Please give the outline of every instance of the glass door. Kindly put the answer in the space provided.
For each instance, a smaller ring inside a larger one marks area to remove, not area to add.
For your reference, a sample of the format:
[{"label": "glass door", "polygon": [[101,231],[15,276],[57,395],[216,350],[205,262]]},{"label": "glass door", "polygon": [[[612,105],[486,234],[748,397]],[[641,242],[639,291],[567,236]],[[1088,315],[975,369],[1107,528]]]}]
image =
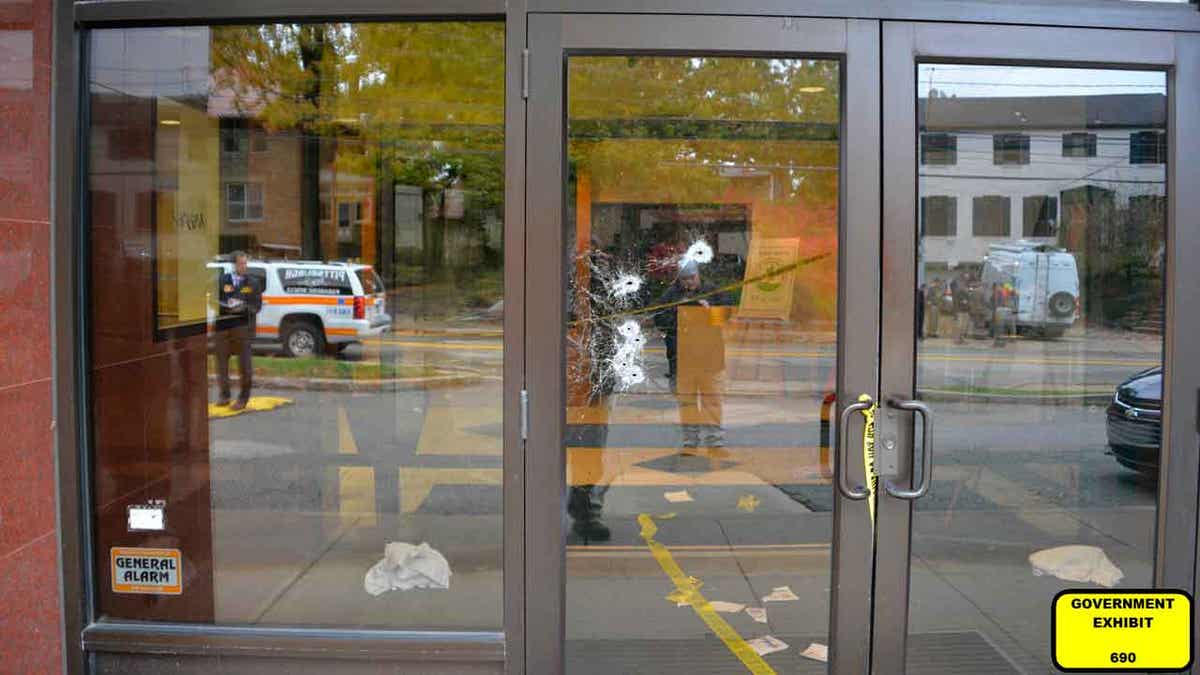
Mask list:
[{"label": "glass door", "polygon": [[872,526],[864,479],[862,416],[847,415],[848,434],[838,438],[839,411],[877,388],[879,201],[878,23],[856,21],[645,16],[533,15],[530,21],[528,232],[529,288],[529,438],[527,444],[528,672],[613,673],[827,672],[863,672],[867,666]]},{"label": "glass door", "polygon": [[884,28],[884,241],[883,332],[880,433],[883,468],[879,509],[873,673],[1055,673],[1050,654],[1050,599],[1063,588],[1192,588],[1196,494],[1195,402],[1178,385],[1180,323],[1189,311],[1180,303],[1197,276],[1176,261],[1195,233],[1171,228],[1184,199],[1171,181],[1195,161],[1172,150],[1195,130],[1172,85],[1197,67],[1193,51],[1179,49],[1172,34],[894,24]]}]

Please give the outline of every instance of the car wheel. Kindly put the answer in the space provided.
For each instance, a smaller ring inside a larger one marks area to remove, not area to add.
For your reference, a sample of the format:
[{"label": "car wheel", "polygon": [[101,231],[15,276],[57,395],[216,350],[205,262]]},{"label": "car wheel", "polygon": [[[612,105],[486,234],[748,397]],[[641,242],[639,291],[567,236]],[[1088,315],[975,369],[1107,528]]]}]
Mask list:
[{"label": "car wheel", "polygon": [[1047,305],[1050,314],[1056,317],[1065,317],[1074,312],[1076,303],[1073,295],[1067,292],[1059,292],[1052,295],[1049,299]]},{"label": "car wheel", "polygon": [[316,325],[308,321],[295,321],[288,324],[282,337],[283,351],[287,356],[296,357],[313,356],[324,352],[324,336]]}]

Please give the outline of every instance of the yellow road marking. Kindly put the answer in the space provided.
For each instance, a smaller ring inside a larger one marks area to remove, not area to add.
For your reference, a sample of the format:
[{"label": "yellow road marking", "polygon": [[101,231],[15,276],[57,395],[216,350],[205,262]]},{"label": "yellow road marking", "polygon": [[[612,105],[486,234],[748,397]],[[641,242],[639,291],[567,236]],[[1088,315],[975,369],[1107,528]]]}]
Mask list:
[{"label": "yellow road marking", "polygon": [[753,447],[727,447],[714,450],[698,450],[696,460],[710,460],[713,470],[699,473],[665,471],[639,465],[645,462],[679,454],[678,448],[619,448],[567,447],[568,476],[571,485],[648,486],[743,486],[789,484],[830,485],[826,476],[832,467],[822,466],[820,447],[800,446],[787,448]]},{"label": "yellow road marking", "polygon": [[414,341],[404,341],[381,339],[371,339],[363,341],[368,344],[375,344],[426,349],[430,350],[453,351],[503,351],[503,344],[494,344],[466,342],[440,341],[436,342]]},{"label": "yellow road marking", "polygon": [[493,469],[471,468],[467,469],[451,468],[433,468],[399,467],[399,476],[401,508],[402,513],[413,513],[420,507],[436,485],[500,485],[502,480],[502,469]]},{"label": "yellow road marking", "polygon": [[[677,551],[703,553],[732,553],[762,551],[792,551],[822,549],[830,549],[830,543],[804,543],[806,544],[710,545],[673,545],[670,550]],[[647,552],[643,546],[623,545],[589,545],[567,545],[568,551],[581,553],[628,552]]]},{"label": "yellow road marking", "polygon": [[208,403],[208,418],[228,418],[252,412],[270,411],[280,407],[292,404],[293,400],[285,397],[263,396],[252,396],[242,410],[236,411],[227,406],[220,406],[213,403]]},{"label": "yellow road marking", "polygon": [[699,591],[699,582],[685,574],[666,547],[654,539],[657,527],[650,515],[643,513],[638,516],[638,521],[641,526],[641,535],[651,553],[677,589],[671,597],[677,597],[688,603],[696,614],[725,645],[748,669],[754,675],[772,675],[776,672],[749,645],[712,607],[709,602]]},{"label": "yellow road marking", "polygon": [[377,509],[375,497],[375,476],[373,467],[344,467],[337,467],[338,471],[339,518],[343,526],[348,526],[356,523],[360,525],[371,526],[376,525]]},{"label": "yellow road marking", "polygon": [[476,431],[467,428],[474,426],[495,425],[498,429],[502,424],[502,412],[498,404],[479,406],[445,405],[430,406],[426,411],[416,451],[416,455],[497,456],[503,455],[503,438]]},{"label": "yellow road marking", "polygon": [[344,454],[357,455],[359,453],[351,428],[347,412],[344,406],[339,406],[337,412],[338,434],[338,450],[339,454]]},{"label": "yellow road marking", "polygon": [[[924,361],[940,361],[984,363],[994,365],[1069,366],[1111,366],[1141,368],[1161,365],[1160,359],[1077,359],[1056,357],[1040,358],[998,358],[994,356],[943,354],[919,354],[918,359]],[[469,342],[453,342],[443,341],[435,342],[377,339],[366,342],[436,351],[502,351],[504,345]],[[781,351],[744,348],[728,348],[725,353],[734,356],[756,356],[766,358],[806,358],[810,359],[833,358],[837,355],[834,351]],[[664,353],[665,349],[658,347],[645,348],[646,353]]]}]

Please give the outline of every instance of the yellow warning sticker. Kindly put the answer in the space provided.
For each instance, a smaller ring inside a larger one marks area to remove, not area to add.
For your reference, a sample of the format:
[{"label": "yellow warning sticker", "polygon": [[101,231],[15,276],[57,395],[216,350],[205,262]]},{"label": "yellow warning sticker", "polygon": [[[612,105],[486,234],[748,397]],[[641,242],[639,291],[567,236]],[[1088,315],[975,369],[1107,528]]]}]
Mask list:
[{"label": "yellow warning sticker", "polygon": [[135,548],[128,547],[112,547],[110,553],[113,593],[128,593],[178,595],[182,592],[181,552],[177,549]]},{"label": "yellow warning sticker", "polygon": [[1052,608],[1052,655],[1055,666],[1064,671],[1177,671],[1186,669],[1191,665],[1193,646],[1191,596],[1182,591],[1146,589],[1124,590],[1066,590],[1055,596]]}]

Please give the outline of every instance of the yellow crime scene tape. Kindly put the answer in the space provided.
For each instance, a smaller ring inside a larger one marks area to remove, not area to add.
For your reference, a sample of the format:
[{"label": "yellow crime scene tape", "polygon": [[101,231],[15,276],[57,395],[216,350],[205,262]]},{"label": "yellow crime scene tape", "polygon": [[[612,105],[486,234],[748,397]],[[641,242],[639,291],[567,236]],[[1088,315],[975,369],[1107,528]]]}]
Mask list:
[{"label": "yellow crime scene tape", "polygon": [[653,538],[658,530],[653,518],[644,512],[637,517],[641,528],[641,535],[653,556],[675,586],[676,590],[668,596],[669,600],[688,603],[696,614],[722,642],[747,668],[753,675],[773,675],[776,671],[714,610],[709,602],[699,591],[702,582],[685,574],[666,547]]},{"label": "yellow crime scene tape", "polygon": [[[870,407],[861,411],[864,418],[863,447],[864,474],[868,489],[868,504],[871,523],[874,530],[876,518],[876,497],[878,482],[878,477],[875,470],[875,416],[878,408],[877,404],[873,403]],[[858,400],[864,402],[872,401],[871,395],[861,394]]]}]

